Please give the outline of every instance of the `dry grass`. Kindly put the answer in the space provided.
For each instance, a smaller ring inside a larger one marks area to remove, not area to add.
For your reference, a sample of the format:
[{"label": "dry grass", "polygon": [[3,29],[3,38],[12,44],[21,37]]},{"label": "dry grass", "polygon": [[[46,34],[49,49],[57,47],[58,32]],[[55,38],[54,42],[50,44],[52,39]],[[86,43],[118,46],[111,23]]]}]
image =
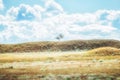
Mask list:
[{"label": "dry grass", "polygon": [[86,49],[88,50],[101,47],[105,47],[109,46],[113,47],[120,48],[120,41],[114,40],[72,40],[70,41],[62,41],[58,42],[50,41],[36,42],[32,42],[17,44],[0,44],[0,53],[5,53],[9,52],[7,53],[20,52],[32,52],[47,51],[69,51],[82,50],[86,50]]},{"label": "dry grass", "polygon": [[[32,66],[28,65],[30,66],[23,68],[12,68],[14,69],[8,68],[1,68],[0,70],[0,74],[40,74],[45,75],[50,73],[53,74],[101,74],[116,75],[120,75],[120,61],[116,61],[113,60],[109,61],[105,61],[101,62],[97,61],[96,62],[90,61],[86,62],[88,61],[78,62],[73,62],[68,64],[67,62],[57,62],[56,64],[52,63],[45,63],[42,65]],[[59,66],[59,68],[55,68],[57,67]],[[65,67],[67,68],[64,68]]]},{"label": "dry grass", "polygon": [[98,48],[91,50],[89,50],[89,51],[85,53],[85,55],[92,56],[111,56],[120,55],[120,49],[112,47],[100,47],[102,48]]},{"label": "dry grass", "polygon": [[[120,75],[120,55],[116,55],[100,56],[96,55],[92,56],[85,56],[86,52],[54,52],[48,53],[42,52],[40,53],[23,53],[19,54],[13,53],[0,54],[0,74],[43,74],[41,75],[45,74],[45,75],[50,73],[53,74],[101,74]],[[119,49],[113,48],[108,48],[111,50],[117,52],[115,51]],[[100,50],[104,50],[104,48],[101,48]],[[105,48],[105,49],[109,49],[107,48]]]},{"label": "dry grass", "polygon": [[101,59],[105,60],[116,59],[120,59],[120,56],[118,55],[116,55],[112,56],[114,55],[102,56],[94,55],[94,59],[91,55],[87,56],[89,55],[86,56],[86,52],[49,52],[51,53],[45,52],[39,52],[37,53],[19,53],[15,54],[17,53],[12,53],[0,54],[0,61],[1,63],[14,62],[25,62],[40,61],[58,61],[56,60],[61,61],[76,61],[91,60],[97,60]]},{"label": "dry grass", "polygon": [[34,53],[36,52],[33,52],[29,53],[12,53],[0,54],[0,62],[4,62],[2,63],[9,62],[24,62],[29,61],[27,62],[36,61],[45,61],[50,60],[55,61],[59,59],[62,60],[62,57],[64,57],[64,55],[66,59],[67,57],[66,56],[68,55],[78,54],[79,55],[82,53],[80,52],[38,52]]}]

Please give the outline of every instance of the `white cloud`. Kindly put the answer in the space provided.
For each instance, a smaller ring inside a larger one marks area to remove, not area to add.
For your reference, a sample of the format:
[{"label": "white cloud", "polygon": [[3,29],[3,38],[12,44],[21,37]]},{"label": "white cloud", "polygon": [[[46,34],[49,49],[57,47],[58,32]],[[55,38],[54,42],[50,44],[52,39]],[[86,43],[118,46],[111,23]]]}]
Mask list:
[{"label": "white cloud", "polygon": [[90,24],[88,25],[83,26],[75,25],[71,25],[74,27],[70,30],[73,31],[77,32],[76,31],[78,32],[82,32],[93,31],[97,31],[105,33],[109,33],[117,29],[111,26],[106,26],[99,24]]},{"label": "white cloud", "polygon": [[61,13],[63,13],[64,10],[63,10],[62,6],[58,4],[58,3],[53,0],[45,0],[45,5],[46,13],[45,11],[46,16],[52,16],[57,15]]},{"label": "white cloud", "polygon": [[23,4],[22,4],[18,7],[13,7],[8,10],[7,15],[10,19],[16,20],[17,19],[24,20],[35,19],[39,19],[40,21],[41,17],[41,13],[45,11],[45,9],[40,6],[37,5],[31,6]]},{"label": "white cloud", "polygon": [[[113,20],[119,17],[120,17],[120,10],[98,10],[96,13],[98,17],[102,17],[102,15],[105,17],[106,17],[106,20]],[[102,14],[107,14],[105,15]]]},{"label": "white cloud", "polygon": [[[82,39],[105,38],[120,39],[118,32],[120,32],[120,30],[113,26],[112,23],[113,21],[119,17],[120,13],[120,11],[108,10],[99,10],[93,13],[83,13],[67,14],[60,5],[53,0],[46,0],[44,8],[38,5],[33,5],[33,6],[22,4],[21,5],[17,7],[13,7],[8,10],[5,16],[1,15],[0,16],[0,42],[6,42],[11,43],[18,42],[31,41],[50,40],[55,40],[55,37],[59,34],[64,34],[64,39],[62,40],[78,39]],[[2,24],[2,27],[6,27],[7,28],[3,29],[1,27]]]},{"label": "white cloud", "polygon": [[3,2],[4,1],[0,0],[0,10],[4,8]]},{"label": "white cloud", "polygon": [[45,4],[45,8],[48,10],[49,8],[49,11],[57,11],[55,10],[62,12],[63,12],[63,10],[62,6],[57,3],[53,0],[47,0]]}]

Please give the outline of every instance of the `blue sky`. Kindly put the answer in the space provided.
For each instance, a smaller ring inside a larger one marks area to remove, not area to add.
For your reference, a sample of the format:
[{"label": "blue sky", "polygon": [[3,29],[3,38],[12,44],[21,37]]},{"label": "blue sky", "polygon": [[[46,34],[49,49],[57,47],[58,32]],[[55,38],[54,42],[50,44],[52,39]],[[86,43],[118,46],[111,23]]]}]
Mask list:
[{"label": "blue sky", "polygon": [[0,43],[18,43],[36,41],[56,41],[56,36],[60,35],[58,34],[63,34],[64,36],[63,40],[83,39],[115,39],[120,40],[120,35],[119,37],[120,29],[120,4],[119,6],[120,0],[108,0],[110,1],[104,0],[0,0]]},{"label": "blue sky", "polygon": [[[110,1],[104,0],[54,0],[61,5],[64,9],[66,12],[71,13],[78,13],[89,12],[93,12],[100,9],[115,10],[120,10],[120,4],[119,6],[120,0],[108,0]],[[46,0],[3,0],[4,5],[6,9],[8,9],[12,7],[13,6],[19,6],[21,4],[26,4],[31,5],[31,6],[36,4],[42,6],[44,6],[44,1]]]},{"label": "blue sky", "polygon": [[104,0],[56,0],[58,3],[62,5],[67,12],[72,13],[80,13],[89,12],[93,12],[100,9],[115,10],[120,10],[120,4],[119,6],[120,0],[108,0],[110,1]]}]

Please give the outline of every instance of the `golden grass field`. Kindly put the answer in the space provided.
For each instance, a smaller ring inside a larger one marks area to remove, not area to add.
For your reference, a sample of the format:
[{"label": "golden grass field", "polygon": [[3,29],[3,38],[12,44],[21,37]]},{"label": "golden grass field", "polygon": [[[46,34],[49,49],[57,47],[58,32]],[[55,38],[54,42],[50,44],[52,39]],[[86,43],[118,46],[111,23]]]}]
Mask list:
[{"label": "golden grass field", "polygon": [[[116,77],[119,77],[117,80],[120,80],[120,54],[119,55],[120,50],[116,48],[107,47],[103,47],[103,48],[94,49],[89,51],[78,52],[72,51],[74,52],[44,52],[20,53],[10,53],[0,54],[0,75],[9,75],[5,77],[10,77],[10,75],[35,75],[39,74],[40,75],[47,75],[51,74],[56,75],[64,75],[83,74],[87,74],[104,75],[108,75]],[[4,80],[6,79],[0,78],[0,80]],[[8,78],[5,80],[14,80],[12,79],[8,79]],[[38,80],[40,79],[36,79],[34,80]],[[25,79],[20,79],[23,80]],[[87,79],[82,79],[85,80]],[[113,79],[108,79],[111,80]],[[64,80],[66,80],[65,78]],[[72,80],[71,78],[70,80]]]}]

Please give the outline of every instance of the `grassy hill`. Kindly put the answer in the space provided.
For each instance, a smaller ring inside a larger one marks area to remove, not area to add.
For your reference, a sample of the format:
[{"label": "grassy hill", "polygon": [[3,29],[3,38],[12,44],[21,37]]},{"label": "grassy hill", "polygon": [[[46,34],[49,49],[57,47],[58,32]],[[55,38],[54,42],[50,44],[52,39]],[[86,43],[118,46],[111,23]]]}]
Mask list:
[{"label": "grassy hill", "polygon": [[120,55],[120,49],[112,47],[100,47],[102,48],[98,48],[87,51],[85,55],[92,56],[111,56]]},{"label": "grassy hill", "polygon": [[88,50],[97,48],[102,47],[111,47],[120,48],[120,41],[116,40],[72,40],[70,41],[58,41],[54,42],[50,41],[38,42],[32,42],[17,44],[0,44],[0,53],[15,52],[34,52],[43,51],[41,52],[46,51],[66,51],[81,50]]}]

